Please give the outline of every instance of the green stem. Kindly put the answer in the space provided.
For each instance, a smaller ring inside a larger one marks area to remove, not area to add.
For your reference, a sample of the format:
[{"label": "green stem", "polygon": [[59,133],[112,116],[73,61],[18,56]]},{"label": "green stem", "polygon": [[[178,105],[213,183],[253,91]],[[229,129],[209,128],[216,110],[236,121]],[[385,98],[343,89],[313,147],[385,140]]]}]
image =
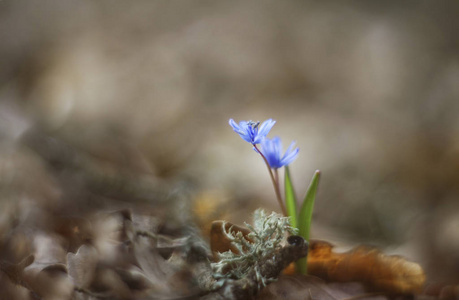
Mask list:
[{"label": "green stem", "polygon": [[275,178],[272,171],[270,166],[269,163],[266,158],[254,143],[253,145],[254,147],[259,154],[260,154],[264,161],[268,169],[269,174],[273,184],[276,196],[276,197],[281,208],[282,212],[284,216],[287,216],[287,213],[284,205],[283,202],[278,182]]}]

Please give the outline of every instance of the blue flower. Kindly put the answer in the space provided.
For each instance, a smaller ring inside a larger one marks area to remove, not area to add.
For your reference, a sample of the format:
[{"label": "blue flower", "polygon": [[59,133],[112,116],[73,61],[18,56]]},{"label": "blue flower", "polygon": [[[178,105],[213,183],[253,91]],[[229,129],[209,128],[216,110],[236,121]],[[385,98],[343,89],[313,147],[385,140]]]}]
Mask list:
[{"label": "blue flower", "polygon": [[293,149],[295,142],[292,142],[283,156],[282,155],[282,145],[280,137],[275,137],[272,139],[267,138],[262,141],[261,146],[261,152],[265,157],[269,164],[271,168],[276,169],[280,168],[289,164],[295,160],[299,152],[299,148]]},{"label": "blue flower", "polygon": [[258,144],[264,139],[274,125],[276,121],[269,119],[265,121],[259,126],[261,122],[246,121],[242,121],[237,124],[233,119],[229,119],[229,123],[235,132],[239,134],[243,139],[253,145]]}]

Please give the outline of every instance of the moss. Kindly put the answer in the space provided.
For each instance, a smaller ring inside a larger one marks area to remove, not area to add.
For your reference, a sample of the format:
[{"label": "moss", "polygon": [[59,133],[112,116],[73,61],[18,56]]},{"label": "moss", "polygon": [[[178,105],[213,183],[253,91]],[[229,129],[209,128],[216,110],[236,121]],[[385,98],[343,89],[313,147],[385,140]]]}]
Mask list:
[{"label": "moss", "polygon": [[265,278],[260,271],[260,263],[262,259],[270,255],[274,255],[275,252],[280,249],[287,235],[296,233],[296,229],[291,226],[289,218],[275,213],[268,215],[261,209],[257,209],[254,214],[254,219],[253,226],[245,223],[250,232],[245,238],[242,232],[232,232],[231,228],[228,230],[223,230],[226,236],[237,250],[236,252],[228,251],[223,253],[219,253],[219,261],[212,264],[214,276],[217,280],[216,288],[222,285],[226,279],[240,279],[246,277],[254,269],[259,283],[264,286],[276,279],[270,278]]}]

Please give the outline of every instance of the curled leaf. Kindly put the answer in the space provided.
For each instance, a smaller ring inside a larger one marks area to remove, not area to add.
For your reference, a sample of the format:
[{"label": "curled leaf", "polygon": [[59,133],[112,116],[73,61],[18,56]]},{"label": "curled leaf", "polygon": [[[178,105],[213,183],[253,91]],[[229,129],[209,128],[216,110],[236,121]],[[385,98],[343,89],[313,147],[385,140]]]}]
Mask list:
[{"label": "curled leaf", "polygon": [[229,222],[219,220],[212,222],[211,228],[210,241],[212,253],[215,260],[218,260],[218,256],[217,253],[222,253],[230,250],[234,253],[238,254],[239,252],[238,250],[232,243],[225,233],[226,232],[230,232],[234,234],[241,232],[246,240],[251,240],[248,236],[251,231],[247,228],[235,225]]},{"label": "curled leaf", "polygon": [[426,277],[422,268],[418,263],[411,262],[400,256],[390,255],[386,255],[376,248],[365,246],[359,246],[345,253],[337,253],[333,252],[333,245],[324,241],[311,240],[310,243],[310,251],[308,257],[308,273],[315,276],[331,281],[345,282],[358,281],[362,282],[371,289],[375,291],[379,291],[391,294],[416,294],[421,292],[425,282]]}]

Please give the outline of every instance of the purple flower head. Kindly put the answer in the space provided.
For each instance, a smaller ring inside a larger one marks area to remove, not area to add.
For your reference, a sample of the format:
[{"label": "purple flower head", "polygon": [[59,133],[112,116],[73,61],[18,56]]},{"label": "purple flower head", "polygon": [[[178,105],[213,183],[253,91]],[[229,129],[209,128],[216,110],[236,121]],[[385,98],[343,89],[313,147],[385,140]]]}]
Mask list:
[{"label": "purple flower head", "polygon": [[282,155],[282,145],[280,137],[275,137],[272,139],[267,138],[262,141],[261,146],[261,151],[266,158],[271,168],[276,169],[280,168],[289,164],[295,160],[299,152],[299,148],[293,149],[295,142],[292,142],[283,156]]},{"label": "purple flower head", "polygon": [[246,121],[242,121],[237,124],[233,119],[229,119],[229,123],[235,132],[239,134],[241,138],[253,145],[261,143],[266,136],[274,125],[276,121],[269,119],[265,121],[260,125],[260,122]]}]

